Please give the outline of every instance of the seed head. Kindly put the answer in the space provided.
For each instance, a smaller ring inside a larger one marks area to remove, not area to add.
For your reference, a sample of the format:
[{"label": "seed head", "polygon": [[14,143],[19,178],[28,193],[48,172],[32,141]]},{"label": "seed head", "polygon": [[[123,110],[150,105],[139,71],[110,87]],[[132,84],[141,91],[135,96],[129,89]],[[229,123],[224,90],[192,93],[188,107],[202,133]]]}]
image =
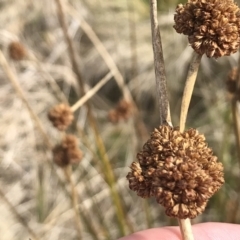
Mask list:
[{"label": "seed head", "polygon": [[189,218],[193,218],[204,211],[208,200],[221,186],[224,182],[223,173],[223,167],[221,163],[217,162],[217,157],[213,156],[212,150],[208,147],[204,136],[200,134],[194,129],[190,129],[182,133],[176,128],[164,125],[157,128],[151,133],[151,137],[144,145],[142,150],[138,153],[137,158],[138,162],[133,162],[130,167],[131,169],[127,176],[130,189],[134,191],[141,197],[145,198],[154,196],[159,204],[164,205],[167,216],[176,217],[182,219]]},{"label": "seed head", "polygon": [[56,127],[59,131],[63,131],[67,129],[68,127],[72,122],[74,118],[73,114],[70,107],[67,105],[62,103],[62,104],[57,105],[49,111],[48,116],[49,119],[52,123],[54,127]]},{"label": "seed head", "polygon": [[60,144],[55,146],[53,150],[53,160],[58,166],[63,167],[64,167],[70,164],[75,164],[79,163],[82,158],[82,153],[78,147],[78,141],[76,137],[72,135],[66,135]]},{"label": "seed head", "polygon": [[205,53],[209,57],[213,57],[217,58],[223,56],[227,56],[238,51],[240,39],[240,10],[233,0],[188,0],[187,4],[179,4],[176,9],[176,14],[174,15],[175,25],[173,26],[178,33],[183,33],[184,35],[188,35],[189,42],[193,49],[199,54],[203,55]]},{"label": "seed head", "polygon": [[16,41],[9,43],[8,49],[9,55],[12,60],[18,61],[23,60],[26,56],[27,55],[26,50],[23,45],[19,42],[14,42]]},{"label": "seed head", "polygon": [[115,109],[109,111],[108,116],[109,120],[113,123],[116,123],[120,121],[121,120],[127,120],[130,116],[132,112],[132,107],[131,103],[127,102],[127,101],[123,99],[119,101]]}]

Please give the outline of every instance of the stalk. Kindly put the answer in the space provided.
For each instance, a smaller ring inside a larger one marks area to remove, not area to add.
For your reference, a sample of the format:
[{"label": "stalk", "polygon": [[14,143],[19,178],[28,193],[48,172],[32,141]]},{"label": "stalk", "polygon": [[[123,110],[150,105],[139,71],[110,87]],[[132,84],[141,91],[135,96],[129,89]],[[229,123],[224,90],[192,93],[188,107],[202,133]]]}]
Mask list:
[{"label": "stalk", "polygon": [[198,71],[202,55],[200,55],[194,52],[193,55],[193,57],[189,67],[188,73],[185,85],[183,95],[181,107],[180,120],[180,131],[183,132],[185,128],[186,120],[190,103],[194,87]]}]

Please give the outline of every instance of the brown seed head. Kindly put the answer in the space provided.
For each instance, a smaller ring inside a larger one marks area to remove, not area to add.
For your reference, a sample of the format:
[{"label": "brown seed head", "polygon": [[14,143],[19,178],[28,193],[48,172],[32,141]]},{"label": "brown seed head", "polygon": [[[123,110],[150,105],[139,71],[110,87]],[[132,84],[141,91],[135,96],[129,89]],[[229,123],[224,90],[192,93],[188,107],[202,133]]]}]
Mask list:
[{"label": "brown seed head", "polygon": [[123,99],[119,101],[115,109],[109,111],[108,116],[109,120],[113,123],[116,123],[120,121],[121,120],[127,120],[131,115],[132,111],[132,107],[131,103],[127,102],[127,101]]},{"label": "brown seed head", "polygon": [[233,0],[188,0],[187,4],[179,4],[176,9],[176,14],[174,15],[175,25],[173,26],[177,32],[188,36],[189,43],[196,52],[201,55],[205,53],[209,57],[213,57],[217,58],[223,56],[229,55],[236,52],[239,48],[240,36],[240,10]]},{"label": "brown seed head", "polygon": [[72,122],[74,118],[73,114],[70,107],[67,105],[62,103],[62,104],[57,105],[48,112],[48,117],[49,119],[52,123],[58,130],[63,131],[67,129],[68,127]]},{"label": "brown seed head", "polygon": [[165,207],[167,215],[183,219],[186,218],[194,218],[204,210],[208,200],[221,186],[224,182],[223,173],[223,167],[221,163],[217,162],[217,158],[213,155],[212,150],[208,147],[204,136],[200,134],[194,129],[190,129],[182,133],[177,128],[173,128],[169,126],[161,126],[153,131],[149,140],[144,145],[142,150],[138,153],[137,158],[138,162],[132,162],[131,169],[127,176],[130,189],[134,191],[140,196],[144,198],[154,196],[159,204]]},{"label": "brown seed head", "polygon": [[55,146],[53,150],[53,160],[58,166],[63,167],[64,167],[70,164],[75,164],[79,163],[82,158],[82,153],[78,147],[78,141],[76,137],[72,135],[66,135],[65,137],[60,144]]},{"label": "brown seed head", "polygon": [[26,56],[27,55],[26,50],[23,45],[19,42],[11,42],[8,47],[8,49],[9,55],[12,60],[18,61],[23,60]]}]

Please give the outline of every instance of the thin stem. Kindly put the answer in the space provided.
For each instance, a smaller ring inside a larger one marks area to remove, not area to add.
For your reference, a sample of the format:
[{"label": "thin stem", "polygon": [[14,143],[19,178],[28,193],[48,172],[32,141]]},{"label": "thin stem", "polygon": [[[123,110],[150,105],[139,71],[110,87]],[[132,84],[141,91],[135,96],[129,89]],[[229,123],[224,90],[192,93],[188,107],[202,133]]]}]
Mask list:
[{"label": "thin stem", "polygon": [[73,209],[74,209],[75,217],[76,228],[78,233],[78,239],[82,239],[82,235],[81,224],[80,215],[78,209],[78,196],[74,183],[73,183],[71,175],[72,171],[71,166],[66,166],[68,167],[63,168],[63,171],[67,181],[70,185],[71,189],[71,201]]},{"label": "thin stem", "polygon": [[182,236],[182,239],[185,240],[194,240],[194,236],[193,236],[191,224],[190,219],[178,219],[179,224]]},{"label": "thin stem", "polygon": [[110,71],[106,76],[102,79],[92,88],[81,98],[71,107],[71,109],[73,112],[75,111],[84,104],[99,91],[99,89],[103,86],[110,80],[113,75]]},{"label": "thin stem", "polygon": [[28,224],[25,220],[18,212],[16,209],[12,204],[6,197],[4,193],[3,193],[1,189],[0,190],[0,197],[5,203],[9,208],[10,210],[13,214],[18,220],[19,223],[26,228],[30,235],[31,235],[32,239],[33,240],[40,240],[40,239],[33,230]]},{"label": "thin stem", "polygon": [[202,55],[200,55],[194,52],[194,54],[192,60],[190,64],[186,81],[184,89],[181,107],[180,120],[180,131],[183,132],[185,127],[186,121],[187,116],[190,103],[194,87],[198,71],[201,60]]},{"label": "thin stem", "polygon": [[168,119],[169,116],[168,111],[169,105],[167,93],[166,77],[164,61],[163,54],[161,39],[160,31],[158,22],[157,17],[157,1],[155,0],[150,0],[150,4],[151,6],[150,10],[151,20],[152,38],[152,42],[154,57],[155,73],[157,90],[157,94],[159,102],[160,120],[160,125],[171,121],[172,120]]},{"label": "thin stem", "polygon": [[[185,128],[185,125],[189,107],[196,79],[201,59],[202,55],[200,55],[194,52],[194,54],[192,60],[190,64],[186,81],[183,95],[181,108],[180,119],[180,131],[183,132]],[[193,240],[194,238],[192,232],[191,224],[190,219],[179,219],[179,223],[181,232],[183,239],[184,240]]]}]

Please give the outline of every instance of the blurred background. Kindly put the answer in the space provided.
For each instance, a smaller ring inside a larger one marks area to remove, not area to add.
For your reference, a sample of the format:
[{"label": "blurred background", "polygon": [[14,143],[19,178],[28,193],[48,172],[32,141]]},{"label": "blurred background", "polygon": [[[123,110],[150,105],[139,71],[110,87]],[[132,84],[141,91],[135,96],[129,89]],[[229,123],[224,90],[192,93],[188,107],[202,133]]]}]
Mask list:
[{"label": "blurred background", "polygon": [[[159,114],[156,94],[148,0],[62,0],[69,34],[74,44],[74,51],[77,56],[78,66],[88,92],[110,71],[107,60],[109,55],[121,73],[119,79],[124,79],[124,87],[119,84],[113,76],[89,101],[116,180],[115,184],[120,197],[124,214],[125,230],[121,231],[118,223],[109,185],[105,178],[104,168],[87,115],[87,109],[85,105],[75,112],[75,125],[67,131],[77,136],[80,142],[79,146],[83,153],[83,158],[79,165],[73,168],[72,177],[78,196],[78,204],[82,239],[115,239],[135,231],[168,225],[177,225],[177,220],[166,217],[163,208],[156,203],[154,199],[143,200],[129,190],[126,178],[131,162],[135,161],[137,153],[148,138],[148,134],[159,125]],[[60,168],[50,167],[47,161],[52,159],[52,155],[25,104],[19,97],[9,80],[4,70],[0,66],[0,188],[1,192],[0,205],[0,232],[1,240],[20,240],[34,238],[29,232],[29,228],[42,240],[79,239],[74,222],[74,212],[68,192],[72,189],[68,186],[62,187],[53,171],[64,181],[64,175]],[[68,48],[57,15],[55,0],[1,0],[0,5],[0,43],[1,49],[30,106],[39,119],[52,144],[57,144],[63,135],[51,125],[47,117],[48,110],[57,104],[66,101],[72,106],[80,97],[76,74],[73,70],[68,53]],[[210,221],[240,223],[239,199],[240,193],[240,185],[239,160],[233,126],[231,103],[225,85],[229,70],[237,65],[238,53],[228,57],[224,57],[216,60],[203,57],[188,115],[187,126],[196,128],[205,135],[210,146],[225,168],[225,184],[217,194],[210,200],[205,212],[192,221],[194,223]],[[185,36],[177,34],[173,28],[174,9],[180,1],[158,1],[159,19],[167,77],[168,91],[173,125],[178,126],[182,94],[189,64],[193,51],[189,45]],[[133,115],[113,123],[109,117],[109,111],[115,108],[126,92],[132,97],[138,109],[138,116]],[[13,61],[9,54],[9,44],[16,41],[20,42],[29,56],[20,61]]]}]

